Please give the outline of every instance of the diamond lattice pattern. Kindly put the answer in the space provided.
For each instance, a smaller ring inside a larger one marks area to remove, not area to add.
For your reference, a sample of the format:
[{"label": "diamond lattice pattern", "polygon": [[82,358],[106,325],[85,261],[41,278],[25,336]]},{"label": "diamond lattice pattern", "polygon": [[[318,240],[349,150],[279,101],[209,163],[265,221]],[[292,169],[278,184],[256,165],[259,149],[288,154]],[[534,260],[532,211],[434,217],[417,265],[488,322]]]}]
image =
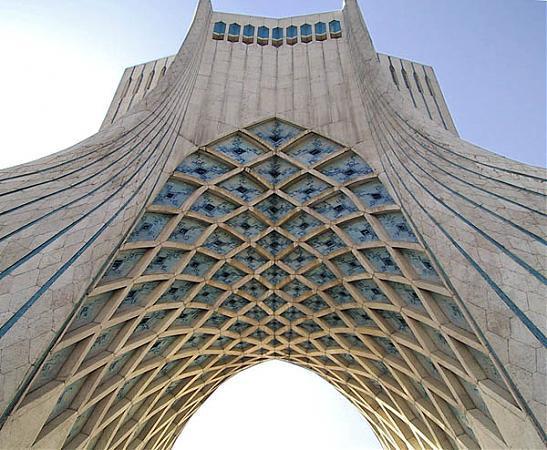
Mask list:
[{"label": "diamond lattice pattern", "polygon": [[445,285],[405,217],[371,167],[352,150],[319,135],[277,119],[235,133],[197,151],[181,163],[142,216],[93,291],[83,301],[67,329],[33,381],[31,391],[65,385],[41,435],[71,420],[65,445],[93,448],[128,448],[132,442],[150,442],[178,432],[206,398],[226,378],[250,366],[269,359],[281,358],[311,369],[329,381],[356,405],[377,431],[397,447],[397,441],[420,443],[421,448],[474,447],[475,437],[468,422],[470,410],[491,426],[488,409],[475,385],[486,378],[505,391],[505,384],[449,289]]}]

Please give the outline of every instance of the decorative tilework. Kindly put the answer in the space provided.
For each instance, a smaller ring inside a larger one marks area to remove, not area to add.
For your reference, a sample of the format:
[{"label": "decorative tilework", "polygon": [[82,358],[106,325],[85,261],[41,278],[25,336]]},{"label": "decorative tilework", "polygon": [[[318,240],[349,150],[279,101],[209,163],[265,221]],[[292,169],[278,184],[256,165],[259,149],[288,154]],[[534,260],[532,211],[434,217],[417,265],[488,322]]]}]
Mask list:
[{"label": "decorative tilework", "polygon": [[302,163],[308,165],[312,165],[324,159],[329,155],[341,149],[341,146],[319,136],[315,135],[309,135],[287,150],[287,153]]},{"label": "decorative tilework", "polygon": [[344,184],[349,182],[356,178],[364,176],[372,173],[372,169],[360,157],[355,154],[345,154],[345,155],[333,161],[326,164],[319,169],[323,174],[335,180],[340,184]]},{"label": "decorative tilework", "polygon": [[240,134],[237,134],[214,145],[213,148],[217,151],[227,156],[236,162],[243,164],[246,164],[255,159],[264,153],[264,151],[256,145]]},{"label": "decorative tilework", "polygon": [[301,128],[295,126],[277,119],[275,119],[261,124],[255,125],[248,130],[273,147],[277,148],[285,144],[303,132]]},{"label": "decorative tilework", "polygon": [[211,157],[203,152],[198,152],[191,155],[184,160],[182,164],[178,166],[176,170],[181,173],[203,181],[209,181],[219,177],[225,174],[231,170],[230,166],[220,161],[219,159]]},{"label": "decorative tilework", "polygon": [[357,195],[365,207],[372,208],[385,205],[389,205],[394,203],[384,186],[379,181],[372,181],[370,182],[361,184],[355,187],[352,187],[352,191]]},{"label": "decorative tilework", "polygon": [[174,231],[169,238],[170,241],[172,241],[184,244],[191,245],[196,243],[198,239],[202,236],[208,226],[208,224],[199,220],[190,218],[183,218],[177,225]]},{"label": "decorative tilework", "polygon": [[371,225],[364,218],[360,218],[341,224],[340,227],[344,232],[346,232],[353,242],[358,245],[367,243],[378,240],[377,236]]},{"label": "decorative tilework", "polygon": [[152,261],[145,271],[146,275],[152,274],[165,273],[174,273],[181,262],[186,252],[178,250],[170,249],[162,249],[158,254]]},{"label": "decorative tilework", "polygon": [[210,218],[218,218],[226,215],[232,212],[236,209],[236,205],[229,201],[207,191],[194,203],[192,210]]},{"label": "decorative tilework", "polygon": [[363,253],[368,259],[371,263],[376,271],[381,272],[402,275],[402,273],[393,259],[389,253],[383,248],[379,248],[377,249],[372,249],[364,250]]},{"label": "decorative tilework", "polygon": [[279,195],[274,194],[261,202],[255,207],[268,218],[267,219],[275,223],[278,222],[286,216],[290,212],[291,212],[294,206],[285,200],[278,196]]},{"label": "decorative tilework", "polygon": [[328,189],[329,185],[315,177],[307,174],[297,180],[296,182],[292,183],[284,189],[286,193],[297,200],[301,203],[305,203],[319,195],[327,189]]},{"label": "decorative tilework", "polygon": [[328,219],[333,220],[339,219],[357,211],[357,209],[348,197],[340,193],[316,204],[312,208],[316,211],[324,216]]},{"label": "decorative tilework", "polygon": [[167,182],[162,189],[154,201],[154,205],[178,208],[182,206],[183,204],[191,195],[196,189],[195,187],[191,185],[178,180],[174,180],[172,179]]},{"label": "decorative tilework", "polygon": [[417,240],[409,225],[403,215],[399,212],[381,214],[377,216],[390,238],[397,241],[417,242]]},{"label": "decorative tilework", "polygon": [[322,222],[307,213],[302,212],[300,213],[283,224],[282,227],[293,235],[298,238],[303,238],[322,225]]},{"label": "decorative tilework", "polygon": [[128,240],[129,242],[142,241],[153,241],[157,239],[165,226],[170,221],[170,216],[164,214],[146,213],[141,219],[140,221],[133,231]]},{"label": "decorative tilework", "polygon": [[251,201],[264,192],[264,188],[254,181],[248,176],[241,174],[239,174],[221,183],[220,186],[230,192],[231,194],[245,202]]}]

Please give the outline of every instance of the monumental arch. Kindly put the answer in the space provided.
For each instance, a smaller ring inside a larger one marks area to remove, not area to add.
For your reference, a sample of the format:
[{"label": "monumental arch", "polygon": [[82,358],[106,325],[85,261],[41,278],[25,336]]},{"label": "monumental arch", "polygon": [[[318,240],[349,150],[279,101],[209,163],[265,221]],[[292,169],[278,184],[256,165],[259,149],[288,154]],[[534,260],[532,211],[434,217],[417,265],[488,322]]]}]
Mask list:
[{"label": "monumental arch", "polygon": [[127,69],[100,132],[71,148],[25,165],[0,171],[0,449],[169,449],[192,415],[224,380],[260,362],[279,358],[311,370],[332,384],[360,410],[386,449],[539,449],[545,446],[545,318],[543,256],[545,250],[544,171],[490,153],[459,139],[433,71],[430,66],[376,53],[356,1],[347,0],[341,11],[278,20],[214,12],[209,0],[199,0],[192,27],[177,55]]}]

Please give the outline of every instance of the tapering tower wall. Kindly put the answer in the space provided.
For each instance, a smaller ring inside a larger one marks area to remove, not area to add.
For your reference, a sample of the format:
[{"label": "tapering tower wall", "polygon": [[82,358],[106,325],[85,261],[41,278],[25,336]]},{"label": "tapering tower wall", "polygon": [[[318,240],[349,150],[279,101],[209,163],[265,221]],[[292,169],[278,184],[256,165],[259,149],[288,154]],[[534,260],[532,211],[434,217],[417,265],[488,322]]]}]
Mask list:
[{"label": "tapering tower wall", "polygon": [[[278,150],[247,126],[276,118],[286,125],[334,142],[363,159],[402,210],[417,243],[411,250],[422,252],[440,280],[438,288],[414,279],[416,272],[401,259],[405,280],[434,311],[437,307],[432,292],[450,298],[470,329],[463,332],[451,320],[425,319],[404,315],[406,322],[430,323],[442,336],[435,346],[413,329],[420,351],[442,369],[419,373],[428,364],[388,365],[391,370],[414,371],[412,377],[425,382],[429,398],[416,412],[386,397],[379,405],[358,395],[355,386],[337,386],[365,412],[386,448],[420,447],[543,448],[545,410],[545,311],[542,293],[545,282],[541,257],[545,244],[544,171],[497,156],[459,139],[431,69],[376,53],[355,0],[348,0],[342,11],[281,19],[271,19],[213,12],[209,1],[201,0],[188,36],[177,55],[127,71],[99,133],[68,150],[0,173],[2,232],[0,239],[0,302],[3,306],[0,327],[0,407],[3,411],[0,448],[46,448],[89,444],[92,437],[124,447],[154,431],[154,448],[168,448],[187,419],[170,414],[169,433],[156,431],[160,425],[145,415],[148,425],[129,439],[116,427],[129,426],[111,406],[101,408],[106,417],[111,417],[113,430],[86,437],[87,424],[75,432],[75,420],[96,393],[80,390],[77,409],[74,401],[63,410],[59,406],[78,378],[92,374],[98,384],[100,362],[91,363],[85,356],[111,318],[87,324],[89,331],[72,329],[87,301],[103,289],[102,284],[144,213],[174,215],[175,211],[155,211],[152,203],[186,157],[202,147],[213,148],[220,136],[228,138],[235,132],[249,137],[260,149]],[[69,345],[77,346],[57,374],[43,386],[37,381]],[[399,245],[391,243],[374,216],[368,218],[394,256],[405,253]],[[404,354],[416,344],[386,333]],[[321,165],[307,164],[300,169],[317,177],[327,176]],[[309,24],[311,35],[300,34],[289,44],[287,32],[292,26],[300,33]],[[473,382],[472,392],[458,392],[464,385],[453,380],[460,376]],[[436,383],[450,391],[447,404],[435,389]],[[253,27],[252,42],[244,43],[244,26]],[[385,392],[403,392],[405,384],[400,381]],[[342,186],[324,179],[349,195],[358,188]],[[237,40],[230,32],[230,24],[240,25]],[[226,24],[221,40],[215,24]],[[447,412],[453,401],[460,413]],[[374,266],[363,263],[374,279]],[[272,35],[274,29],[283,30],[282,38]],[[445,354],[453,354],[455,363],[441,356]],[[341,28],[328,29],[334,20]],[[273,184],[269,193],[282,189]],[[334,385],[340,381],[325,375]],[[267,37],[258,30],[268,29]]]}]

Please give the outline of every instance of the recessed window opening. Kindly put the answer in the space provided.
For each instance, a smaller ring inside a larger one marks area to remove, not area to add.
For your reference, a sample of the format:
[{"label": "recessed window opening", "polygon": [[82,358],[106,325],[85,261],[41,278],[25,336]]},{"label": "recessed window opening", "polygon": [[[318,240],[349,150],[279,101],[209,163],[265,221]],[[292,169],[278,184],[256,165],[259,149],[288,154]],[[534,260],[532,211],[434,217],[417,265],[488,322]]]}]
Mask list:
[{"label": "recessed window opening", "polygon": [[228,40],[231,42],[238,42],[240,37],[241,31],[241,27],[238,23],[233,23],[229,25]]},{"label": "recessed window opening", "polygon": [[308,43],[312,41],[313,37],[312,26],[309,24],[303,24],[301,27],[301,42],[306,43]]},{"label": "recessed window opening", "polygon": [[147,91],[149,90],[153,81],[155,74],[155,70],[152,70],[149,75],[148,78],[148,80],[145,89]]},{"label": "recessed window opening", "polygon": [[252,25],[248,24],[244,26],[243,33],[243,42],[247,44],[250,44],[254,42],[255,31],[255,27]]},{"label": "recessed window opening", "polygon": [[258,32],[257,43],[260,45],[267,45],[269,42],[269,28],[264,26],[262,26],[258,28]]},{"label": "recessed window opening", "polygon": [[223,22],[217,22],[214,24],[213,35],[213,39],[219,40],[223,40],[226,30],[226,24]]},{"label": "recessed window opening", "polygon": [[342,35],[341,23],[337,20],[332,20],[334,21],[329,22],[329,26],[330,36],[332,38],[340,38]]},{"label": "recessed window opening", "polygon": [[287,44],[292,45],[293,45],[297,43],[298,31],[297,27],[293,25],[292,25],[287,28]]},{"label": "recessed window opening", "polygon": [[133,92],[133,95],[136,95],[139,90],[143,80],[143,75],[141,72],[141,75],[139,77],[136,85]]},{"label": "recessed window opening", "polygon": [[318,41],[322,41],[327,39],[327,28],[325,23],[323,22],[319,22],[315,24],[315,30],[316,40]]},{"label": "recessed window opening", "polygon": [[284,32],[283,28],[279,27],[275,27],[272,31],[272,44],[276,47],[282,46],[284,37]]}]

